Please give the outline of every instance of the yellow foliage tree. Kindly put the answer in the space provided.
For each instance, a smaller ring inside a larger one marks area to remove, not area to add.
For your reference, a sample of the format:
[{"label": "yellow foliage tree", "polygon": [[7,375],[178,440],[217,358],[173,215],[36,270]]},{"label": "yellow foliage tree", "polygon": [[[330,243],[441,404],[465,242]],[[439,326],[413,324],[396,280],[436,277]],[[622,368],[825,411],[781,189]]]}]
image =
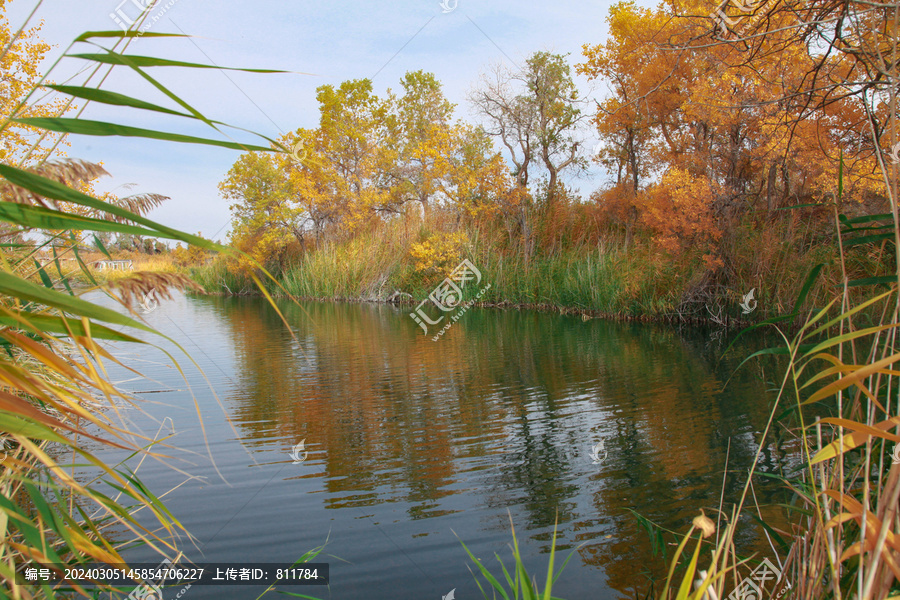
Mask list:
[{"label": "yellow foliage tree", "polygon": [[[303,244],[303,210],[290,201],[288,183],[279,167],[278,159],[269,154],[251,152],[241,156],[228,172],[226,179],[219,184],[219,190],[224,198],[234,201],[230,208],[234,216],[230,242],[260,264],[265,264],[274,261],[282,266],[292,242]],[[253,262],[242,256],[236,266],[241,270],[253,269]]]},{"label": "yellow foliage tree", "polygon": [[[836,78],[840,74],[852,80],[852,58],[823,56],[789,27],[794,16],[785,11],[768,16],[771,35],[760,40],[729,44],[708,43],[712,19],[687,18],[683,15],[707,15],[710,7],[696,0],[648,8],[639,7],[633,2],[621,2],[610,8],[608,42],[584,46],[585,62],[577,67],[582,74],[609,82],[612,93],[601,105],[594,123],[605,145],[599,159],[617,175],[612,187],[625,197],[616,200],[630,207],[626,227],[638,218],[638,210],[649,211],[640,218],[666,247],[685,235],[687,221],[723,243],[754,205],[771,211],[789,205],[816,202],[833,191],[843,149],[849,158],[844,168],[845,193],[860,199],[875,189],[876,164],[866,140],[868,124],[858,99],[837,95],[815,106],[792,93],[809,85],[809,76],[823,60]],[[667,225],[651,202],[694,210],[688,221],[678,216],[669,226],[672,236],[661,232]],[[696,189],[699,194],[689,202],[679,190]],[[648,184],[656,174],[666,174],[651,192]]]},{"label": "yellow foliage tree", "polygon": [[386,100],[373,94],[371,80],[347,81],[338,86],[325,85],[316,89],[320,108],[319,126],[314,129],[300,128],[278,140],[283,147],[293,151],[273,157],[247,153],[236,162],[219,188],[224,197],[235,202],[232,242],[260,262],[282,257],[286,248],[294,241],[304,243],[304,234],[311,233],[317,244],[326,232],[339,236],[352,235],[365,225],[401,215],[412,202],[421,205],[423,212],[440,205],[482,222],[499,212],[510,216],[522,210],[522,198],[513,191],[513,180],[500,154],[493,149],[490,139],[483,130],[460,122],[452,123],[453,105],[446,100],[434,75],[418,71],[407,74],[401,82],[404,94],[397,96],[389,90]]},{"label": "yellow foliage tree", "polygon": [[[51,45],[38,38],[41,25],[22,31],[18,36],[10,30],[6,14],[7,0],[0,0],[0,78],[0,114],[19,118],[60,116],[68,108],[64,100],[55,100],[47,102],[28,102],[43,77],[38,67],[51,49]],[[8,122],[0,131],[0,161],[9,164],[25,164],[43,159],[57,140],[57,136],[30,126]],[[32,147],[39,139],[43,141],[38,146]]]},{"label": "yellow foliage tree", "polygon": [[465,246],[469,241],[464,231],[431,235],[424,242],[413,244],[410,249],[410,256],[414,259],[416,271],[428,275],[438,274],[443,275],[449,274],[457,265],[463,257],[462,252]]},{"label": "yellow foliage tree", "polygon": [[722,266],[722,261],[716,254],[715,244],[723,235],[716,223],[717,219],[712,208],[714,204],[714,191],[706,178],[693,175],[686,170],[675,167],[666,171],[661,180],[639,194],[638,205],[642,208],[641,215],[642,222],[654,233],[654,241],[665,250],[677,256],[691,247],[701,249],[708,267],[715,268]]}]

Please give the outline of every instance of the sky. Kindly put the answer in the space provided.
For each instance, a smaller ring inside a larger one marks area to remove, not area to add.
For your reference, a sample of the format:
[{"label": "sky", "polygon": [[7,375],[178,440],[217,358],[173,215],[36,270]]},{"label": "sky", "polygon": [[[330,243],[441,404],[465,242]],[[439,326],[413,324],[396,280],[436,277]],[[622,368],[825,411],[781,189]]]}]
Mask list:
[{"label": "sky", "polygon": [[[606,41],[606,17],[613,0],[539,2],[532,0],[410,0],[365,2],[292,0],[158,0],[145,23],[151,32],[187,34],[190,38],[138,38],[128,47],[128,53],[227,67],[279,69],[290,73],[255,74],[215,69],[202,70],[164,67],[148,69],[152,76],[209,118],[276,138],[300,127],[315,128],[319,122],[315,88],[352,79],[372,78],[376,95],[383,96],[389,88],[399,90],[402,75],[420,69],[436,74],[447,98],[457,106],[455,117],[479,122],[466,97],[491,65],[520,66],[537,50],[569,55],[570,65],[583,61],[582,45]],[[148,216],[166,225],[223,241],[230,227],[229,202],[221,197],[217,187],[241,152],[233,150],[130,138],[73,136],[67,155],[101,163],[112,176],[99,181],[96,189],[123,195],[155,192],[171,198]],[[82,32],[119,29],[119,23],[136,17],[143,0],[43,0],[29,24],[43,23],[39,36],[54,46],[44,63],[48,69]],[[222,137],[203,124],[150,112],[90,104],[80,117],[205,137]],[[117,66],[101,87],[173,108],[178,106],[128,69]],[[66,57],[49,74],[54,82],[82,85],[87,61]],[[37,0],[13,0],[6,6],[10,28],[17,30],[35,7]],[[601,98],[603,85],[575,76],[580,92],[588,98]],[[598,174],[570,182],[587,194],[600,183]],[[231,130],[233,140],[268,145],[250,134]],[[79,43],[67,53],[98,52],[97,47]],[[590,130],[585,131],[585,142],[592,145]]]}]

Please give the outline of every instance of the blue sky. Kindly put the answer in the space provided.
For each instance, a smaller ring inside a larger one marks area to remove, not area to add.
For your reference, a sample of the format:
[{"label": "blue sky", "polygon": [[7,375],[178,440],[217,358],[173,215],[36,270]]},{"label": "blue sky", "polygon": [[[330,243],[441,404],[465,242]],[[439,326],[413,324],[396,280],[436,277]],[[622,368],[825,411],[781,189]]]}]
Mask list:
[{"label": "blue sky", "polygon": [[[457,105],[456,117],[477,121],[465,97],[492,63],[520,64],[536,50],[570,54],[570,64],[582,61],[581,44],[604,42],[609,1],[594,2],[513,0],[483,1],[461,0],[404,0],[392,2],[350,2],[198,0],[160,0],[151,12],[152,32],[188,33],[193,39],[136,39],[127,52],[223,66],[282,69],[290,74],[255,74],[163,68],[152,69],[151,74],[208,117],[275,137],[300,127],[316,127],[318,116],[315,89],[322,84],[339,84],[347,79],[373,78],[376,94],[397,87],[404,72],[420,69],[433,72],[442,83],[446,97]],[[219,196],[217,186],[240,153],[229,150],[132,139],[74,137],[68,155],[102,162],[113,177],[100,182],[99,189],[120,193],[157,192],[173,198],[149,216],[167,225],[222,240],[229,228],[228,202]],[[134,16],[141,0],[44,0],[34,19],[43,21],[42,38],[54,45],[47,66],[83,31],[117,29],[111,14]],[[195,135],[214,136],[215,132],[178,119],[91,104],[82,117]],[[137,77],[117,67],[102,87],[172,107],[173,103]],[[13,0],[6,11],[12,28],[18,28],[35,5],[35,0]],[[58,83],[78,72],[87,63],[67,58],[50,77]],[[581,93],[599,98],[603,86],[577,78]],[[599,183],[598,177],[573,183],[587,193]],[[253,137],[235,133],[235,139],[254,143]],[[95,51],[83,44],[72,51]],[[137,184],[130,192],[118,186]]]}]

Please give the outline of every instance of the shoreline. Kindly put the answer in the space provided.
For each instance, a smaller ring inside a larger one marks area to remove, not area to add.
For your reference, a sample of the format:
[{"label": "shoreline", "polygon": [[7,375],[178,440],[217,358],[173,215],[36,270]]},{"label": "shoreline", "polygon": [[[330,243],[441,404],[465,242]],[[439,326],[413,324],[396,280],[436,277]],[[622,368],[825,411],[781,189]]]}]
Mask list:
[{"label": "shoreline", "polygon": [[[466,306],[471,307],[505,310],[526,310],[564,315],[580,315],[584,321],[599,319],[613,322],[634,323],[649,323],[675,325],[688,325],[697,327],[716,326],[727,329],[741,328],[757,324],[761,321],[750,321],[725,317],[723,324],[708,318],[680,314],[666,315],[643,314],[639,315],[619,314],[550,303],[526,303],[507,301],[467,301]],[[275,299],[285,299],[300,302],[365,304],[387,304],[397,306],[417,306],[422,299],[400,299],[367,297],[326,297],[291,296],[283,293],[274,293],[270,292]],[[265,297],[257,291],[233,293],[222,291],[206,292],[206,295],[229,297]]]}]

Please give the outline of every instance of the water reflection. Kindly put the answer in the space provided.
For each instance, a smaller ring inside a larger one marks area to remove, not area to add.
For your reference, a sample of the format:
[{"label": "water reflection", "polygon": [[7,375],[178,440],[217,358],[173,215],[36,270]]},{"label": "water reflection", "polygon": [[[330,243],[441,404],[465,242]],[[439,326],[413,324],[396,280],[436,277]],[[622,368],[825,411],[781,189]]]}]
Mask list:
[{"label": "water reflection", "polygon": [[[293,338],[275,312],[256,299],[190,299],[224,324],[237,367],[226,403],[246,445],[267,448],[277,439],[285,453],[302,438],[318,466],[324,510],[344,510],[398,502],[410,521],[447,516],[476,509],[484,520],[481,527],[503,535],[508,531],[504,513],[510,509],[518,526],[549,550],[549,533],[558,517],[564,549],[584,543],[573,571],[601,567],[608,587],[624,593],[640,584],[651,553],[650,541],[627,507],[670,528],[682,527],[703,507],[716,506],[721,491],[729,437],[731,471],[746,472],[754,457],[756,436],[768,418],[764,387],[749,370],[741,372],[724,392],[722,387],[734,364],[716,365],[709,355],[708,337],[657,326],[619,324],[530,312],[471,311],[435,343],[399,308],[382,305],[326,304],[280,305],[297,338]],[[609,457],[597,466],[589,457],[590,449],[603,438]],[[736,476],[725,479],[725,499],[737,499],[743,480]],[[784,457],[769,452],[760,468],[776,470]]]},{"label": "water reflection", "polygon": [[[330,551],[353,564],[332,561],[332,598],[350,598],[439,597],[455,587],[460,597],[478,597],[459,539],[492,566],[493,552],[508,556],[509,510],[517,527],[527,566],[543,577],[554,523],[558,520],[560,549],[578,549],[555,591],[560,598],[633,597],[635,588],[646,592],[647,576],[665,577],[652,556],[651,540],[628,509],[671,529],[683,529],[701,508],[717,507],[724,481],[726,506],[738,498],[769,411],[765,385],[758,371],[745,367],[724,387],[746,347],[735,353],[735,359],[716,363],[716,344],[707,333],[659,326],[615,323],[524,311],[471,310],[437,341],[423,334],[404,307],[363,304],[280,304],[294,337],[271,307],[256,298],[182,298],[148,315],[148,319],[199,358],[231,421],[224,418],[198,375],[188,375],[204,415],[203,429],[192,419],[193,399],[173,393],[156,415],[175,415],[180,445],[199,454],[212,453],[226,485],[212,466],[196,460],[192,474],[207,478],[205,483],[191,482],[167,496],[170,508],[198,538],[197,560],[291,561],[330,535]],[[172,473],[151,468],[142,475],[155,491],[172,488]],[[759,469],[776,472],[787,462],[783,452],[770,449],[760,457]],[[757,547],[758,533],[749,522],[738,532],[747,549]],[[173,370],[158,369],[151,375],[174,388],[184,387]],[[309,455],[301,465],[292,464],[291,448],[303,439]],[[608,457],[596,465],[589,453],[602,438]],[[217,590],[197,588],[196,599],[216,597]],[[765,489],[756,488],[762,503],[777,499]],[[731,476],[724,477],[727,456]]]}]

